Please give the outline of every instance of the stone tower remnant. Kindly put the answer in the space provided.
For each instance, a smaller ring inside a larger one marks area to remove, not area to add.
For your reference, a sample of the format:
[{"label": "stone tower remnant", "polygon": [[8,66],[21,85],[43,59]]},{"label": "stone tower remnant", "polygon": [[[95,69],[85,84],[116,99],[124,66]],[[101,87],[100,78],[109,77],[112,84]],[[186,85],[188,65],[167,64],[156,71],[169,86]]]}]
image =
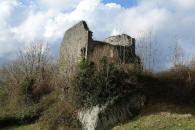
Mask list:
[{"label": "stone tower remnant", "polygon": [[59,62],[59,68],[61,73],[65,73],[68,71],[74,71],[75,65],[83,58],[85,58],[94,61],[98,61],[101,57],[105,56],[110,60],[119,64],[140,64],[140,60],[138,56],[136,56],[135,51],[135,39],[125,34],[114,36],[107,38],[103,41],[99,41],[93,40],[92,35],[93,34],[89,29],[85,21],[80,21],[80,22],[69,29],[66,32],[60,47]]}]

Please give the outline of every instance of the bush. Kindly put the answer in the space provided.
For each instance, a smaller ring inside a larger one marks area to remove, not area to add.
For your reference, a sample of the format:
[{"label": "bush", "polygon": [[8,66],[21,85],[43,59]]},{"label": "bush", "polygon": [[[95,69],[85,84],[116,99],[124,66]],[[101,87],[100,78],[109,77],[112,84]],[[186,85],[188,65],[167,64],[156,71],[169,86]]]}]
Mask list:
[{"label": "bush", "polygon": [[32,93],[33,87],[35,80],[32,78],[26,78],[23,83],[22,83],[20,87],[21,93],[23,95],[31,95]]},{"label": "bush", "polygon": [[195,72],[192,70],[181,69],[178,71],[170,70],[154,74],[146,75],[139,75],[138,80],[139,83],[142,83],[143,87],[144,94],[147,96],[148,101],[153,102],[163,102],[186,105],[191,105],[195,104],[195,81],[194,83],[195,76]]},{"label": "bush", "polygon": [[34,78],[26,78],[21,84],[19,88],[20,88],[20,92],[21,96],[24,96],[25,102],[25,103],[29,103],[28,102],[32,97],[33,86],[35,82]]},{"label": "bush", "polygon": [[50,108],[43,112],[41,117],[39,121],[40,123],[41,128],[53,129],[57,129],[61,126],[65,126],[69,128],[70,129],[77,129],[81,128],[80,122],[79,122],[77,118],[77,114],[71,106],[63,101],[62,101],[54,103]]},{"label": "bush", "polygon": [[[3,66],[0,70],[0,126],[3,127],[3,125],[20,124],[23,122],[27,122],[29,123],[35,119],[37,119],[40,114],[41,110],[47,110],[50,105],[40,103],[40,100],[47,95],[48,95],[54,90],[51,88],[55,87],[51,84],[53,78],[57,72],[57,66],[55,62],[51,56],[49,52],[48,47],[42,44],[33,44],[29,47],[24,49],[25,53],[23,50],[19,51],[18,56],[16,60]],[[39,106],[38,109],[34,107]]]},{"label": "bush", "polygon": [[75,103],[79,108],[84,107],[89,107],[97,105],[97,104],[102,105],[110,101],[126,96],[139,91],[137,87],[136,81],[132,81],[131,79],[133,79],[133,75],[129,76],[129,74],[127,73],[122,69],[117,68],[113,63],[108,63],[106,57],[103,57],[96,65],[92,62],[89,61],[85,59],[82,60],[79,64],[80,71],[77,73],[72,82],[72,86],[71,90],[73,99],[76,103]]},{"label": "bush", "polygon": [[8,95],[9,94],[5,91],[0,89],[0,106],[2,102],[3,103],[6,99]]},{"label": "bush", "polygon": [[17,103],[23,106],[35,103],[38,103],[41,97],[50,93],[51,91],[50,87],[51,89],[50,82],[52,81],[53,75],[55,75],[57,71],[57,66],[51,55],[50,56],[49,48],[43,44],[37,43],[39,44],[33,43],[30,47],[24,48],[25,52],[22,50],[18,52],[18,56],[16,60],[8,64],[3,66],[0,70],[0,85],[3,84],[5,89],[8,93],[9,98],[9,102],[12,102],[13,98],[17,97],[18,98],[20,103]]},{"label": "bush", "polygon": [[39,118],[40,115],[39,108],[35,106],[33,107],[25,108],[21,111],[17,112],[11,112],[5,111],[0,113],[0,128],[7,126],[14,125],[20,125],[28,123],[31,123],[35,121]]}]

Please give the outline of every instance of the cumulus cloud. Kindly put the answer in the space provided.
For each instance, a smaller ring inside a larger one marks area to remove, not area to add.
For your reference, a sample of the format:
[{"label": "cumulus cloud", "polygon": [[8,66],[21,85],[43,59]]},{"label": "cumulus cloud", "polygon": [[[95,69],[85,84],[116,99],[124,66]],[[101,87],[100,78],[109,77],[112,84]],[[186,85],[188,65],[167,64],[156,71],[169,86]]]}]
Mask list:
[{"label": "cumulus cloud", "polygon": [[99,39],[103,39],[106,35],[109,35],[111,31],[115,24],[114,21],[116,17],[120,12],[120,11],[124,9],[119,5],[111,3],[106,5],[100,2],[102,1],[99,0],[83,0],[77,7],[70,15],[70,19],[72,19],[75,21],[77,21],[83,19],[87,21],[91,29],[95,31],[94,34],[95,38]]},{"label": "cumulus cloud", "polygon": [[194,8],[195,4],[195,1],[193,0],[171,0],[172,4],[175,4],[173,5],[179,9],[183,9],[186,10]]},{"label": "cumulus cloud", "polygon": [[163,24],[169,16],[169,12],[165,9],[156,7],[153,5],[141,3],[139,6],[124,10],[116,17],[116,21],[117,25],[115,29],[112,31],[115,32],[118,28],[118,33],[127,33],[131,35],[136,36],[134,35],[140,32],[144,32],[153,29],[157,31],[158,29],[159,31]]},{"label": "cumulus cloud", "polygon": [[136,37],[140,32],[144,32],[152,30],[159,35],[159,40],[161,43],[162,48],[167,48],[175,35],[179,36],[179,42],[188,53],[193,53],[195,48],[194,40],[195,34],[194,26],[195,24],[195,0],[189,0],[137,0],[137,5],[128,8],[124,8],[120,5],[115,3],[103,3],[103,0],[32,0],[26,4],[23,3],[18,0],[1,0],[0,3],[0,52],[0,58],[5,58],[6,54],[16,51],[16,46],[20,47],[27,44],[32,41],[41,40],[47,41],[53,48],[57,49],[65,31],[76,23],[81,20],[86,20],[91,30],[94,31],[94,39],[102,40],[109,35],[115,35],[123,33],[127,33],[131,36]]},{"label": "cumulus cloud", "polygon": [[93,29],[97,31],[97,37],[102,37],[100,33],[104,34],[107,31],[111,29],[110,25],[113,26],[107,22],[112,19],[116,16],[117,12],[120,12],[121,6],[116,4],[109,4],[105,5],[103,4],[98,0],[83,0],[77,5],[76,9],[71,12],[65,13],[62,12],[58,10],[59,11],[53,10],[44,10],[40,11],[32,10],[28,13],[28,17],[18,26],[14,27],[11,31],[15,34],[14,38],[21,42],[25,42],[27,43],[36,39],[43,39],[48,41],[51,43],[53,43],[62,37],[66,29],[67,29],[74,24],[79,21],[83,19],[87,21],[92,28]]},{"label": "cumulus cloud", "polygon": [[37,0],[37,3],[41,6],[47,9],[60,10],[65,10],[72,9],[76,8],[76,7],[79,3],[83,1],[84,0]]},{"label": "cumulus cloud", "polygon": [[[157,35],[158,39],[160,45],[159,50],[161,50],[161,68],[167,68],[168,63],[170,67],[170,56],[169,47],[173,45],[174,41],[174,37],[177,36],[178,38],[178,42],[182,47],[186,53],[184,53],[188,56],[193,54],[194,53],[195,45],[195,38],[194,40],[195,34],[194,26],[195,24],[195,10],[194,6],[191,5],[195,4],[193,0],[185,0],[187,1],[179,0],[170,0],[166,1],[160,0],[149,0],[151,1],[143,0],[139,0],[137,6],[121,11],[119,15],[118,14],[115,21],[118,25],[113,29],[112,34],[114,35],[122,33],[126,33],[132,36],[137,38],[138,37],[140,33],[150,31],[152,30]],[[165,65],[165,60],[167,60],[166,63]]]},{"label": "cumulus cloud", "polygon": [[[13,34],[10,32],[11,20],[10,20],[12,16],[16,6],[18,6],[18,4],[15,0],[11,1],[6,1],[4,0],[0,2],[0,58],[5,56],[8,53],[14,49],[15,47],[13,43],[14,40],[12,38]],[[7,57],[8,60],[11,57]]]},{"label": "cumulus cloud", "polygon": [[75,8],[77,4],[81,1],[83,0],[40,0],[38,1],[39,3],[40,4],[44,7],[52,9],[56,9],[54,10],[59,9],[68,9]]},{"label": "cumulus cloud", "polygon": [[[56,7],[59,5],[65,5],[69,3],[68,1],[59,1],[61,0],[55,1],[56,5],[52,6],[52,1],[48,1],[48,5],[40,5],[40,3],[44,4],[44,0],[37,2],[38,1],[31,1],[26,5],[23,3],[16,0],[4,0],[0,2],[0,30],[0,60],[5,59],[5,55],[7,56],[6,59],[13,58],[15,51],[23,46],[27,45],[33,41],[41,40],[46,41],[53,47],[57,47],[54,50],[59,47],[59,43],[61,40],[65,31],[74,24],[83,19],[87,21],[91,29],[96,30],[95,36],[101,39],[106,33],[108,36],[113,25],[108,22],[109,20],[113,20],[114,18],[120,11],[122,7],[119,5],[112,3],[104,5],[100,0],[82,0],[76,1],[73,5],[69,5],[76,8],[71,11],[65,11],[62,9],[69,8],[64,6],[62,7]],[[63,4],[60,2],[64,2]]]}]

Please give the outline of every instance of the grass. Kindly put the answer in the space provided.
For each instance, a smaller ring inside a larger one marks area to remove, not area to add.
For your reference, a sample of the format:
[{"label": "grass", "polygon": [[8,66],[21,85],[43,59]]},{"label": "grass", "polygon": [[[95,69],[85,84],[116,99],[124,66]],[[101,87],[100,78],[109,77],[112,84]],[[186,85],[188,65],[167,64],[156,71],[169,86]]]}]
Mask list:
[{"label": "grass", "polygon": [[[15,126],[3,128],[0,130],[42,130],[39,126],[39,124],[37,123],[33,124],[30,124],[18,126]],[[62,126],[56,129],[61,130],[85,130],[83,129],[75,129],[64,126]],[[49,129],[45,129],[43,130],[47,130]]]},{"label": "grass", "polygon": [[[195,106],[180,106],[171,104],[163,103],[159,103],[155,104],[150,104],[146,105],[145,110],[144,108],[140,115],[129,121],[124,124],[119,125],[113,128],[112,130],[160,130],[195,130]],[[40,130],[38,124],[31,124],[29,125],[18,126],[8,127],[1,130]],[[71,129],[64,128],[60,128],[63,130],[69,130]]]},{"label": "grass", "polygon": [[28,125],[16,126],[4,128],[1,130],[41,130],[38,125],[39,124],[30,124]]},{"label": "grass", "polygon": [[163,103],[159,103],[157,104],[153,104],[147,105],[145,109],[143,109],[143,110],[139,116],[128,122],[124,124],[119,125],[113,128],[112,130],[155,130],[159,129],[166,130],[195,130],[195,106],[191,107],[188,107],[173,105]]},{"label": "grass", "polygon": [[[7,127],[0,130],[43,130],[39,127],[38,123],[34,123],[36,124],[30,124],[26,125],[18,126]],[[60,127],[57,129],[62,130],[82,130],[80,129],[73,129],[63,126],[64,127]],[[45,130],[47,130],[46,128]]]}]

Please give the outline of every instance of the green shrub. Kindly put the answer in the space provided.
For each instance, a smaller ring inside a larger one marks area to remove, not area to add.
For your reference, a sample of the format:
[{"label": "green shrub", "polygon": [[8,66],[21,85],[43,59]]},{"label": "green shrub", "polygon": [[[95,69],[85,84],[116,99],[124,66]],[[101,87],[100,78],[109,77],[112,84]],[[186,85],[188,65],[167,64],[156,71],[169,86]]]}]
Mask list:
[{"label": "green shrub", "polygon": [[30,99],[31,98],[33,90],[33,86],[35,82],[35,79],[31,77],[29,78],[27,78],[21,83],[20,88],[20,94],[25,97],[25,102],[27,102],[29,98]]},{"label": "green shrub", "polygon": [[6,99],[8,95],[9,94],[5,91],[0,89],[0,103],[3,103]]},{"label": "green shrub", "polygon": [[18,112],[8,112],[6,111],[5,113],[5,111],[0,114],[0,128],[12,125],[19,125],[28,123],[32,123],[32,122],[37,120],[38,119],[40,115],[39,108],[36,106],[32,107],[25,108],[22,110]]},{"label": "green shrub", "polygon": [[77,107],[87,107],[94,106],[98,104],[101,105],[113,100],[119,98],[129,95],[135,92],[135,91],[139,91],[136,86],[136,82],[135,82],[131,80],[133,76],[134,75],[131,76],[122,69],[120,69],[112,63],[108,63],[106,57],[104,57],[96,64],[85,59],[82,60],[79,64],[80,71],[77,73],[72,82],[71,95],[76,103]]},{"label": "green shrub", "polygon": [[21,91],[21,94],[26,95],[31,95],[32,93],[33,87],[35,80],[32,78],[26,78],[23,82],[20,87]]}]

